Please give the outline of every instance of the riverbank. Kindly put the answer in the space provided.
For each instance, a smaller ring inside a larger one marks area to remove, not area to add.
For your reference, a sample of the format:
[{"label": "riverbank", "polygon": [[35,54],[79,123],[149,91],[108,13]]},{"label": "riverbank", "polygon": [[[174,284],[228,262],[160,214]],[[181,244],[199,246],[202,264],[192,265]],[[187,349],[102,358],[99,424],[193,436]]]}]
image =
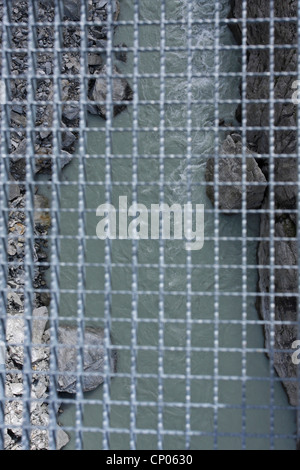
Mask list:
[{"label": "riverbank", "polygon": [[[54,52],[56,46],[54,1],[42,0],[37,4],[36,16],[39,23],[48,25],[35,28],[33,33],[37,42],[38,51],[35,58],[34,75],[38,77],[31,98],[36,104],[31,114],[26,105],[29,90],[27,76],[33,66],[27,53],[30,31],[28,21],[28,1],[22,1],[12,6],[9,22],[15,23],[10,40],[13,51],[11,59],[11,103],[9,107],[11,132],[8,152],[10,156],[9,175],[9,190],[7,204],[9,208],[7,256],[8,263],[7,292],[6,342],[7,348],[5,365],[6,370],[4,422],[7,427],[4,431],[4,447],[8,450],[17,450],[22,448],[24,405],[26,396],[31,398],[28,418],[35,429],[27,436],[31,450],[48,450],[49,446],[50,409],[47,400],[49,395],[50,343],[49,314],[48,310],[51,300],[50,290],[45,281],[45,271],[50,268],[48,256],[48,240],[51,233],[51,202],[41,194],[37,177],[41,174],[46,174],[50,180],[55,170],[59,176],[62,169],[71,162],[78,137],[81,60],[81,35],[80,24],[76,25],[80,15],[80,2],[76,0],[64,0],[62,23],[72,21],[71,25],[64,27],[59,47],[64,50],[61,56],[61,63],[57,65]],[[91,101],[89,112],[106,117],[102,104],[92,103],[106,100],[105,83],[107,73],[101,51],[106,50],[107,28],[104,22],[108,20],[107,2],[88,0],[87,19],[103,25],[89,27],[87,47],[96,51],[86,53],[86,72],[95,77],[89,81],[88,91]],[[86,329],[85,336],[84,370],[100,373],[83,381],[83,391],[92,390],[103,381],[101,374],[104,366],[104,345],[103,330]],[[67,355],[58,350],[58,365],[61,375],[57,377],[57,390],[72,393],[76,390],[76,380],[73,376],[64,377],[63,371],[76,371],[76,354],[77,330],[70,327],[58,327],[58,342],[68,346]],[[119,101],[133,98],[127,80],[116,78],[113,91],[113,99]],[[56,434],[56,446],[59,450],[69,442],[69,436],[58,426]],[[31,222],[27,214],[30,208],[28,189],[34,192],[33,203],[34,216]],[[22,370],[31,366],[31,383],[25,385]],[[64,77],[55,89],[54,74],[58,66]],[[120,10],[119,2],[115,1],[112,7],[113,20],[117,21]],[[33,271],[29,271],[27,260],[29,245],[32,251]],[[27,123],[36,130],[31,136],[32,141],[28,143]],[[113,372],[116,367],[116,356],[113,352],[111,367]],[[56,115],[54,105],[58,100],[63,102]],[[29,156],[33,183],[28,183],[29,169]],[[57,141],[54,139],[53,126],[56,130]],[[25,347],[30,337],[30,348]],[[35,155],[31,156],[31,144]],[[3,18],[3,3],[0,11]],[[113,72],[118,76],[118,69]],[[31,294],[27,293],[30,285]]]},{"label": "riverbank", "polygon": [[[244,118],[247,128],[254,127],[259,129],[247,131],[247,143],[257,154],[257,161],[267,180],[269,189],[266,191],[262,207],[265,211],[261,216],[260,236],[265,239],[276,238],[272,247],[268,241],[261,241],[258,248],[257,262],[260,267],[259,272],[257,307],[259,314],[264,321],[265,343],[267,351],[276,350],[270,357],[277,374],[281,378],[291,405],[299,406],[299,392],[297,366],[292,363],[290,350],[293,342],[300,337],[297,326],[298,290],[297,205],[297,184],[298,180],[297,143],[297,106],[290,101],[294,92],[293,83],[297,78],[298,62],[297,37],[297,1],[283,2],[278,0],[274,2],[274,18],[294,18],[290,21],[276,21],[273,30],[270,21],[270,2],[266,0],[258,2],[247,2],[247,18],[267,18],[266,22],[247,23],[247,45],[252,46],[259,45],[260,49],[250,48],[247,53],[247,73],[252,74],[247,76],[246,98],[250,101],[236,112],[241,122]],[[242,0],[232,0],[230,18],[242,19]],[[230,26],[238,44],[242,44],[242,22]],[[270,56],[269,44],[274,33],[274,57]],[[271,89],[275,99],[284,101],[270,106]],[[271,270],[264,268],[275,263],[276,267],[273,272],[273,279]],[[268,209],[275,210],[274,217],[267,213]],[[284,324],[285,320],[293,324]],[[269,80],[274,80],[274,85]]]}]

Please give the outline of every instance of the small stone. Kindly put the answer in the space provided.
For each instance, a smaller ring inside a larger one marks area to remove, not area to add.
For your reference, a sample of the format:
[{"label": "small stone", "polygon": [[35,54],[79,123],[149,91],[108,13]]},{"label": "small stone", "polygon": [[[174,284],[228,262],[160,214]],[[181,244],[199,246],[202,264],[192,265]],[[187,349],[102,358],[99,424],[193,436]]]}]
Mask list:
[{"label": "small stone", "polygon": [[7,319],[6,330],[6,337],[8,348],[9,353],[9,357],[13,360],[18,364],[23,365],[24,359],[23,351],[24,335],[24,319],[19,316],[8,315]]},{"label": "small stone", "polygon": [[62,137],[62,148],[64,149],[68,149],[75,143],[76,139],[75,135],[71,132],[71,131],[67,130],[63,132]]},{"label": "small stone", "polygon": [[78,105],[65,105],[63,108],[63,113],[62,111],[63,118],[69,121],[72,121],[78,118],[79,116],[80,109]]},{"label": "small stone", "polygon": [[[12,154],[11,161],[14,162],[15,162],[26,155],[27,151],[27,140],[25,139],[23,139],[20,143],[17,148]],[[19,157],[16,156],[19,155]]]},{"label": "small stone", "polygon": [[40,379],[37,384],[32,387],[32,394],[35,396],[33,397],[40,399],[38,398],[46,397],[47,387]]},{"label": "small stone", "polygon": [[62,169],[69,164],[72,160],[72,155],[67,152],[63,150],[62,149],[61,154],[59,160],[60,168]]},{"label": "small stone", "polygon": [[15,223],[10,227],[9,231],[15,234],[16,235],[23,235],[25,232],[26,231],[26,227],[22,224],[18,222],[16,223]]},{"label": "small stone", "polygon": [[[64,6],[64,12],[65,16],[72,20],[78,20],[80,17],[80,7],[81,3],[80,0],[62,0],[62,2]],[[53,7],[55,4],[54,0],[40,0],[40,1],[43,5],[47,7],[49,6]]]},{"label": "small stone", "polygon": [[92,103],[92,102],[87,104],[87,110],[90,114],[94,115],[98,115],[99,113],[99,111],[97,105],[93,104]]},{"label": "small stone", "polygon": [[20,196],[20,189],[18,185],[12,175],[10,175],[9,180],[10,180],[9,193],[9,200],[12,201]]},{"label": "small stone", "polygon": [[80,13],[81,1],[79,0],[64,0],[64,10],[65,14],[69,19],[74,20],[78,20],[80,17]]},{"label": "small stone", "polygon": [[7,252],[9,256],[15,256],[17,253],[17,249],[15,244],[13,240],[9,240],[8,243],[8,245]]},{"label": "small stone", "polygon": [[41,307],[33,310],[32,317],[33,315],[32,334],[32,343],[35,344],[41,344],[42,342],[42,337],[44,333],[45,327],[48,321],[48,309],[45,307]]},{"label": "small stone", "polygon": [[11,120],[15,123],[23,127],[26,127],[27,125],[27,120],[26,116],[20,114],[16,112],[12,111],[11,114]]},{"label": "small stone", "polygon": [[23,115],[24,111],[23,107],[22,105],[18,105],[16,104],[12,106],[12,111],[21,115]]},{"label": "small stone", "polygon": [[11,383],[10,386],[11,393],[16,396],[24,394],[23,393],[23,384],[21,383]]},{"label": "small stone", "polygon": [[117,21],[119,17],[120,13],[120,4],[118,0],[112,0],[113,8],[114,17],[114,21]]},{"label": "small stone", "polygon": [[7,298],[9,301],[13,301],[14,303],[20,307],[23,307],[23,304],[19,296],[16,292],[9,290],[8,291]]},{"label": "small stone", "polygon": [[[49,210],[49,203],[48,199],[44,196],[40,195],[35,195],[34,198],[34,206],[35,210],[34,215],[34,224],[40,226],[43,230],[47,230],[50,228],[51,224],[51,216]],[[48,211],[43,210],[48,208]]]},{"label": "small stone", "polygon": [[92,53],[88,55],[88,65],[91,66],[100,66],[102,62],[101,56],[100,55],[95,53]]},{"label": "small stone", "polygon": [[104,7],[108,2],[108,0],[99,0],[101,1],[97,2],[96,7],[98,9],[100,9]]},{"label": "small stone", "polygon": [[63,429],[59,428],[58,428],[56,432],[56,446],[57,450],[59,450],[66,446],[70,440],[70,439],[68,435]]},{"label": "small stone", "polygon": [[[25,321],[23,316],[17,315],[8,315],[7,321],[6,334],[7,343],[9,347],[10,357],[18,364],[23,365],[24,359],[24,354],[23,347],[25,336]],[[42,307],[37,309],[33,310],[32,317],[32,344],[42,344],[42,339],[48,319],[48,311],[46,307]],[[43,360],[48,354],[48,347],[37,347],[32,347],[32,363]]]},{"label": "small stone", "polygon": [[[47,129],[49,130],[44,130],[40,132],[40,136],[42,140],[44,140],[50,136],[52,132],[52,129]],[[43,127],[45,127],[49,124],[43,123]]]},{"label": "small stone", "polygon": [[[115,55],[116,59],[122,62],[126,63],[127,61],[127,51],[118,51],[114,53],[116,54]],[[123,49],[126,49],[128,46],[124,43],[117,46]]]},{"label": "small stone", "polygon": [[52,66],[50,62],[47,62],[45,65],[46,70],[46,74],[49,75],[51,75],[52,71]]}]

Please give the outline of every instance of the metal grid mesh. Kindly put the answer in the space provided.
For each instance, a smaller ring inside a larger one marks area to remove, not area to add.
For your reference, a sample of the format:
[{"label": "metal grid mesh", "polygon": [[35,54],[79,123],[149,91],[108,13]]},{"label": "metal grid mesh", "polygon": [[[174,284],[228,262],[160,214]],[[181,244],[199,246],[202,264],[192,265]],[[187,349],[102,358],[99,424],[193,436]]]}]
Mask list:
[{"label": "metal grid mesh", "polygon": [[[132,448],[221,448],[226,445],[246,449],[251,441],[271,449],[297,440],[297,430],[294,424],[285,431],[278,431],[278,416],[296,416],[297,407],[288,405],[284,398],[278,399],[280,379],[274,369],[276,349],[276,326],[297,327],[297,314],[285,321],[276,317],[276,271],[298,270],[298,262],[286,265],[276,261],[275,243],[297,241],[297,237],[278,236],[275,232],[276,185],[299,186],[300,167],[296,180],[280,182],[275,174],[276,152],[276,131],[299,133],[299,121],[293,126],[275,124],[275,106],[292,100],[275,97],[273,84],[278,75],[298,78],[299,69],[277,72],[275,65],[275,27],[277,23],[299,25],[297,18],[276,18],[274,0],[270,1],[270,16],[266,18],[247,18],[247,0],[242,1],[242,15],[239,20],[228,19],[222,14],[220,1],[214,1],[214,10],[208,19],[196,17],[194,2],[187,1],[183,17],[175,18],[168,11],[169,3],[165,0],[157,3],[155,16],[140,15],[144,4],[136,0],[120,2],[121,16],[115,20],[115,1],[104,2],[107,16],[102,20],[91,20],[88,7],[96,2],[72,2],[79,7],[77,20],[66,18],[65,1],[48,2],[50,18],[46,24],[39,2],[2,1],[2,78],[6,99],[2,101],[0,183],[0,260],[1,270],[0,339],[9,352],[12,347],[7,339],[8,319],[8,297],[16,293],[22,305],[12,313],[23,322],[23,362],[7,359],[0,370],[0,448],[6,448],[8,439],[13,447],[34,448],[34,432],[45,434],[48,448],[56,449],[59,429],[64,429],[73,436],[73,446],[80,449],[94,445],[85,440],[87,434],[97,436],[97,449]],[[115,241],[100,242],[87,226],[99,203],[113,204],[115,187],[126,192],[135,204],[139,202],[140,189],[155,187],[160,205],[166,202],[170,185],[184,187],[185,203],[193,202],[195,191],[209,185],[204,179],[195,179],[193,173],[200,158],[214,158],[214,205],[206,204],[205,215],[213,221],[211,234],[205,234],[205,243],[211,243],[212,259],[203,261],[181,247],[183,258],[170,257],[161,229],[156,258],[142,262],[140,252],[144,247],[140,241],[134,240],[127,244],[125,257],[114,256]],[[242,122],[227,125],[225,135],[238,131],[242,140],[242,208],[227,210],[227,218],[240,215],[240,234],[223,234],[220,225],[226,214],[220,207],[220,192],[225,183],[219,180],[220,146],[224,137],[224,128],[220,124],[222,106],[242,103]],[[269,207],[250,210],[247,206],[247,151],[249,131],[268,132],[270,150],[257,158],[268,158]],[[103,385],[101,395],[90,396],[83,393],[85,326],[91,324],[104,327]],[[59,325],[64,322],[77,326],[77,370],[76,395],[68,396],[57,393],[59,337]],[[78,99],[67,97],[67,104],[79,107],[78,120],[68,128],[77,138],[77,147],[72,159],[76,164],[76,179],[64,179],[61,164],[64,133],[67,129],[62,123],[63,105],[63,80],[70,80],[78,88]],[[49,367],[45,370],[32,363],[34,337],[34,309],[43,305],[41,294],[51,295],[49,310]],[[26,106],[26,119],[17,128],[26,141],[25,150],[19,152],[26,159],[22,179],[11,181],[12,141],[16,129],[10,119],[15,105]],[[107,91],[105,99],[99,105],[105,106],[106,123],[92,128],[87,113],[90,80],[96,77],[106,80]],[[130,83],[133,96],[116,102],[114,95],[115,53],[125,52],[132,57],[131,70],[118,75]],[[20,211],[24,213],[24,250],[17,261],[7,253],[11,214]],[[36,233],[35,191],[47,186],[50,199],[51,231]],[[247,80],[252,76],[268,77],[269,96],[255,100],[247,98]],[[250,50],[269,50],[269,70],[259,73],[249,72],[247,56]],[[262,45],[250,45],[247,40],[247,26],[268,22],[269,42]],[[269,114],[267,125],[253,126],[248,124],[247,105],[264,103]],[[269,263],[263,267],[248,256],[249,244],[269,242]],[[230,77],[241,78],[241,98],[225,98],[220,95],[221,81]],[[258,292],[256,286],[249,287],[249,273],[259,269],[269,270],[269,292]],[[270,342],[265,346],[248,344],[248,328],[269,326]],[[249,232],[249,216],[269,214],[269,236]],[[194,69],[194,54],[198,51],[212,51],[214,63],[210,72],[199,72]],[[269,320],[251,316],[249,302],[258,298],[269,298]],[[261,362],[265,353],[269,356],[268,375],[251,374],[247,357],[255,353]],[[242,45],[223,43],[221,29],[230,25],[241,25]],[[206,25],[213,29],[213,40],[204,46],[195,45],[193,30],[195,25]],[[194,80],[211,78],[213,96],[195,99],[193,93]],[[186,71],[168,72],[167,53],[186,53]],[[184,79],[186,83],[184,99],[170,99],[166,89],[168,80]],[[198,153],[193,140],[196,132],[214,136],[211,151],[205,155]],[[241,251],[240,262],[223,262],[222,243],[238,243]],[[185,181],[169,181],[167,163],[185,160]],[[263,382],[268,388],[263,405],[248,400],[252,382]],[[170,105],[185,108],[185,125],[169,125],[166,111]],[[223,70],[220,57],[232,51],[241,56],[240,71]],[[102,53],[106,64],[106,73],[90,72],[87,53]],[[183,152],[166,151],[167,135],[185,134],[186,146]],[[158,124],[139,123],[140,111],[143,106],[158,106]],[[196,125],[193,108],[210,105],[214,116],[208,124]],[[37,178],[36,170],[40,153],[45,160],[50,158],[51,183]],[[157,28],[159,41],[150,47],[141,45],[142,27]],[[159,54],[159,71],[144,72],[141,63],[144,54]],[[141,98],[141,80],[157,80],[156,99]],[[213,271],[213,285],[195,288],[197,272],[205,269]],[[221,336],[221,327],[236,328],[241,342],[228,346]],[[74,422],[58,426],[57,411],[61,403],[74,413]],[[171,44],[168,33],[173,26],[181,26],[185,34],[185,45]],[[115,46],[115,28],[130,30],[131,45]],[[241,385],[240,400],[231,402],[223,390],[224,383]],[[241,285],[223,289],[222,282],[225,273],[240,272]],[[266,426],[256,433],[247,426],[250,411],[258,412],[257,419],[267,421]],[[37,93],[39,85],[45,79],[52,84],[53,96],[40,102]],[[105,42],[90,45],[90,29],[96,26],[106,29]],[[51,147],[36,150],[37,134],[51,129]],[[10,84],[15,80],[26,83],[26,98],[16,101]],[[140,165],[144,160],[157,168],[156,181],[141,176]],[[11,206],[10,191],[18,183],[26,207]],[[183,328],[184,340],[170,345],[166,338],[170,327]],[[157,337],[141,344],[139,332],[141,326],[155,326]],[[194,331],[205,326],[212,327],[213,338],[210,344],[199,335],[199,345],[195,343]],[[42,76],[39,69],[39,53],[52,56],[51,71]],[[75,53],[79,67],[76,73],[63,67],[64,54]],[[141,146],[142,134],[152,133],[157,143],[157,151],[149,151]],[[233,304],[238,299],[239,317],[222,314],[222,305],[227,299]],[[36,257],[36,241],[48,240],[48,262]],[[24,284],[11,283],[11,269],[19,263],[23,266]],[[49,264],[51,273],[46,284],[36,285],[36,272]],[[169,270],[186,273],[174,289],[169,289]],[[40,376],[48,379],[46,395],[32,395]],[[102,153],[89,153],[89,136],[97,133]],[[100,187],[105,199],[88,204],[89,189]],[[40,46],[39,31],[45,27],[50,31],[52,46]],[[127,121],[115,119],[115,106],[125,104],[130,117]],[[222,357],[227,354],[237,355],[237,369],[223,367]],[[22,384],[22,391],[8,395],[7,376],[19,378],[11,383]],[[195,399],[195,389],[210,381],[212,386],[208,395]],[[45,112],[51,107],[51,122],[37,123],[38,106]],[[77,47],[66,46],[65,28],[78,35]],[[99,300],[99,313],[93,316],[86,303],[91,295]],[[172,297],[184,302],[184,313],[181,317],[171,316],[175,306]],[[210,368],[197,369],[194,361],[203,361],[204,354],[213,354]],[[140,281],[145,271],[155,270],[155,280],[150,287]],[[212,306],[210,318],[195,314],[207,301]],[[33,416],[36,404],[47,407],[48,419],[42,420],[39,408],[35,422]],[[12,68],[12,63],[19,53],[26,64],[19,72]],[[140,352],[155,356],[154,366],[140,362]],[[185,390],[171,398],[165,387],[168,380],[172,382],[172,387]],[[110,358],[112,348],[119,354],[117,371],[112,370]],[[69,284],[62,281],[65,267],[77,274]],[[18,17],[14,9],[27,4],[27,21]],[[22,28],[27,39],[19,48],[14,34]],[[157,394],[141,392],[142,381],[146,389],[151,381],[156,384]],[[299,214],[299,206],[280,208],[280,214]],[[296,291],[281,293],[280,298],[299,298],[299,281]],[[15,412],[8,413],[7,408],[12,402],[20,406],[17,422]],[[71,230],[66,230],[63,219],[74,213]],[[102,272],[103,285],[93,283],[93,273]],[[70,297],[70,314],[65,313],[61,300]],[[148,421],[140,422],[142,409],[152,411]],[[204,411],[211,412],[206,429],[201,426]],[[71,204],[66,206],[67,190],[77,193]],[[277,44],[276,49],[295,50],[295,44]],[[237,424],[231,428],[232,411],[240,411]],[[89,252],[90,246],[103,251],[101,259]],[[155,313],[142,315],[146,300]],[[98,425],[86,418],[87,411],[99,418]],[[294,154],[281,152],[280,159],[297,157],[297,147]],[[124,161],[131,171],[131,178],[123,179],[122,174],[126,169]],[[173,366],[166,366],[166,355],[173,353]],[[128,340],[119,340],[123,328],[130,333]],[[68,260],[63,252],[69,243],[72,253]],[[183,356],[183,364],[176,369],[176,355]],[[121,134],[118,151],[113,137]],[[228,429],[223,422],[222,412],[227,413]],[[123,142],[128,134],[131,153]],[[297,377],[286,377],[286,381],[297,383]],[[119,297],[124,297],[116,309],[114,304]],[[172,410],[169,422],[166,418],[168,408]],[[103,170],[101,178],[96,175],[97,168]],[[127,17],[123,12],[127,9],[132,13]],[[123,410],[119,420],[117,410]]]}]

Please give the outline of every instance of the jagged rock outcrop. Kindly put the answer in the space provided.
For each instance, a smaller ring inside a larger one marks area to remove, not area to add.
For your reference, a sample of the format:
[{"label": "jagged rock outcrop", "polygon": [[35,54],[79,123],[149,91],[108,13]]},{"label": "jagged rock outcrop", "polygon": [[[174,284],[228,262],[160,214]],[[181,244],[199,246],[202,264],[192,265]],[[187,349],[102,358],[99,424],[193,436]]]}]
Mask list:
[{"label": "jagged rock outcrop", "polygon": [[[298,245],[295,240],[296,236],[296,229],[295,218],[287,214],[279,214],[275,216],[274,237],[288,239],[274,242],[275,265],[280,266],[286,266],[274,270],[275,281],[274,286],[276,294],[275,300],[275,309],[274,313],[276,322],[297,322],[297,305],[298,279],[298,272],[296,268],[298,261]],[[293,364],[290,351],[293,342],[299,338],[296,323],[295,325],[277,324],[274,325],[266,324],[264,328],[265,332],[266,347],[269,349],[272,342],[272,333],[274,336],[274,349],[278,351],[273,353],[272,358],[275,369],[280,377],[288,395],[291,405],[298,406],[298,389],[296,381],[289,381],[284,379],[297,379],[297,366]],[[263,266],[268,266],[268,268],[260,268],[258,285],[259,291],[262,295],[257,300],[257,306],[260,314],[265,321],[268,322],[272,321],[270,304],[271,300],[270,293],[270,241],[263,241],[259,244],[258,253],[258,263]],[[270,218],[266,213],[261,216],[260,236],[266,238],[270,238]],[[266,198],[263,208],[267,210],[269,206],[269,198]],[[294,292],[295,296],[284,296],[284,294],[293,294]]]},{"label": "jagged rock outcrop", "polygon": [[[90,94],[91,102],[89,105],[89,111],[94,114],[98,114],[105,119],[107,118],[107,109],[106,102],[109,91],[107,85],[107,67],[105,64],[100,71],[99,74],[103,75],[103,78],[97,78],[94,82]],[[112,70],[112,74],[113,74],[111,91],[112,95],[113,111],[113,116],[117,115],[125,109],[126,105],[120,102],[132,101],[133,94],[132,90],[126,79],[119,77],[120,73],[115,65]],[[94,100],[96,104],[92,104]]]},{"label": "jagged rock outcrop", "polygon": [[[243,159],[242,157],[243,153],[241,136],[237,134],[227,136],[220,150],[220,155],[230,155],[227,157],[221,157],[218,159],[219,179],[219,210],[240,210],[242,207],[243,196],[242,173]],[[253,153],[247,148],[245,152],[246,156],[247,174],[246,183],[256,183],[247,185],[246,195],[247,209],[254,209],[259,208],[262,204],[267,184],[266,179],[254,157]],[[209,158],[207,162],[206,171],[206,181],[214,184],[215,166],[215,158]],[[207,185],[207,194],[214,205],[215,200],[215,189],[213,185]]]},{"label": "jagged rock outcrop", "polygon": [[[274,218],[274,237],[288,239],[274,241],[276,270],[275,275],[275,320],[297,322],[298,286],[298,252],[296,239],[298,221],[295,213],[288,211],[297,209],[297,188],[296,184],[298,177],[296,154],[297,154],[297,132],[291,127],[297,127],[297,109],[293,102],[270,103],[270,88],[274,89],[274,99],[290,100],[295,90],[292,86],[297,77],[291,73],[297,71],[297,52],[298,37],[296,20],[274,22],[274,62],[268,46],[264,49],[248,49],[247,54],[247,72],[256,73],[272,73],[268,76],[247,76],[247,98],[251,102],[247,104],[246,115],[247,128],[257,126],[259,130],[248,130],[247,141],[256,152],[263,155],[259,162],[266,177],[270,179],[270,156],[274,157],[274,179],[275,183],[274,198],[276,213],[269,216],[267,212],[261,216],[261,238],[270,239],[270,217]],[[279,350],[274,355],[274,366],[286,389],[290,403],[296,406],[299,402],[299,386],[297,382],[297,366],[292,363],[290,351],[293,341],[300,338],[297,326],[281,324],[272,326],[266,323],[265,328],[266,348],[270,350],[272,331],[274,332],[275,348]],[[247,0],[247,19],[266,18],[266,22],[247,23],[247,44],[252,46],[259,45],[269,45],[272,31],[270,27],[270,2],[266,0]],[[259,295],[257,305],[261,317],[268,322],[270,318],[270,268],[259,268]],[[274,0],[274,16],[278,18],[297,18],[297,0],[285,1]],[[258,265],[270,267],[270,241],[261,241],[258,250]],[[242,19],[242,0],[231,0],[231,18]],[[242,22],[230,25],[238,44],[242,44]],[[269,197],[267,193],[263,206],[267,211],[270,207]],[[236,116],[242,116],[246,109],[239,108]],[[287,48],[275,48],[286,44]],[[273,75],[275,82],[269,83]],[[278,73],[287,72],[284,76]],[[289,129],[278,129],[283,126]],[[264,104],[261,100],[267,100]]]}]

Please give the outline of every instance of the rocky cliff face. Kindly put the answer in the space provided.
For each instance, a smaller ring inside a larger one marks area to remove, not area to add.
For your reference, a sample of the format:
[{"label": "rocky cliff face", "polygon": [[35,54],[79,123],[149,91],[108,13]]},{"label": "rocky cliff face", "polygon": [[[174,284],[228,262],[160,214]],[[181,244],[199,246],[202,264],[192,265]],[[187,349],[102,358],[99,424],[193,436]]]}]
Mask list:
[{"label": "rocky cliff face", "polygon": [[[237,111],[237,116],[246,116],[247,128],[256,126],[259,130],[248,130],[247,141],[256,153],[264,155],[258,161],[267,179],[270,180],[270,158],[272,151],[269,126],[274,120],[274,145],[273,154],[274,158],[275,204],[276,214],[270,216],[266,213],[261,216],[261,237],[270,239],[270,217],[274,217],[274,236],[285,240],[275,241],[274,245],[276,270],[274,270],[275,282],[275,318],[277,322],[297,321],[298,300],[296,294],[298,290],[298,256],[296,239],[297,235],[297,220],[295,212],[297,201],[297,186],[290,183],[297,182],[297,132],[291,128],[297,126],[296,106],[290,102],[270,104],[270,89],[273,88],[275,100],[290,100],[295,90],[292,86],[297,77],[293,72],[297,72],[297,23],[292,21],[274,21],[274,62],[269,49],[247,49],[247,72],[255,74],[271,72],[271,76],[247,76],[247,99],[253,101]],[[279,323],[272,328],[270,324],[265,325],[266,348],[270,351],[273,333],[275,343],[274,366],[287,392],[290,403],[296,406],[298,402],[297,367],[292,363],[290,351],[291,345],[299,336],[296,325],[286,325]],[[271,40],[270,15],[270,0],[247,0],[247,19],[266,18],[266,22],[247,23],[247,44],[251,46],[269,45]],[[259,269],[259,295],[257,304],[260,315],[266,321],[270,320],[270,261],[270,250],[269,241],[261,241],[258,250],[258,264],[267,267]],[[297,18],[297,0],[275,0],[274,5],[274,18]],[[242,0],[231,0],[231,18],[242,19]],[[232,31],[238,43],[242,44],[242,23],[231,24]],[[267,191],[263,206],[266,211],[270,208],[270,198]],[[271,122],[271,111],[275,111]],[[270,81],[274,72],[274,82]],[[285,126],[289,129],[279,129]],[[285,75],[279,75],[283,71]]]}]

